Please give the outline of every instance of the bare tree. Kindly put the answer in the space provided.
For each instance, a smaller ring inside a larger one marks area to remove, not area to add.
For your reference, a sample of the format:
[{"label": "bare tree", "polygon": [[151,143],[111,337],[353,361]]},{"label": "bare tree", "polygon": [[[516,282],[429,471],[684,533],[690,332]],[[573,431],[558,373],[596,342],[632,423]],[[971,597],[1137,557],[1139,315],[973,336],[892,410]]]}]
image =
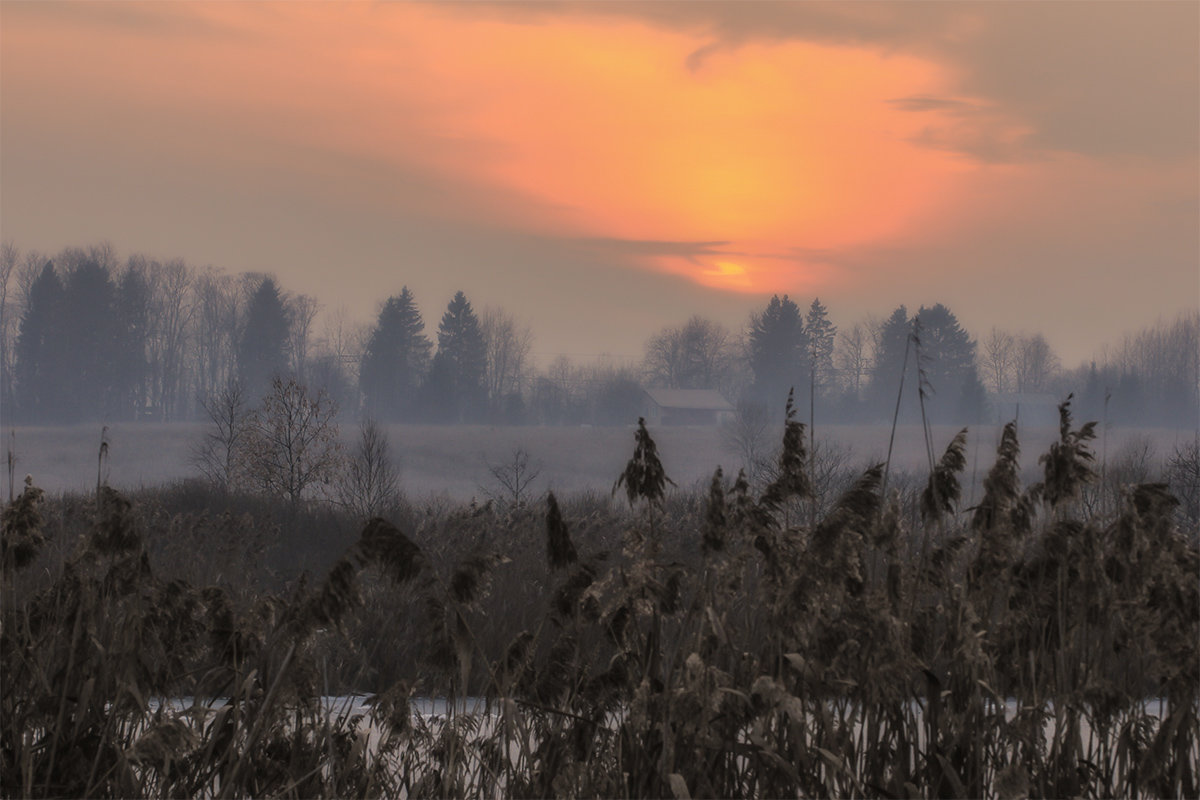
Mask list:
[{"label": "bare tree", "polygon": [[489,400],[494,411],[499,408],[506,397],[520,393],[528,373],[528,360],[532,347],[532,331],[526,326],[520,325],[513,316],[501,309],[488,307],[481,314],[480,325],[485,344],[486,357],[485,382]]},{"label": "bare tree", "polygon": [[191,327],[191,319],[194,309],[191,288],[195,274],[180,258],[164,264],[149,261],[146,266],[151,298],[147,335],[151,381],[150,400],[160,420],[170,420],[186,414],[183,390],[186,374],[187,337]]},{"label": "bare tree", "polygon": [[0,247],[0,402],[11,409],[13,403],[12,382],[14,363],[14,348],[17,326],[13,318],[14,304],[9,302],[9,287],[18,263],[20,254],[14,243],[6,240]]},{"label": "bare tree", "polygon": [[12,266],[6,269],[5,291],[3,312],[0,316],[0,334],[3,338],[3,345],[0,349],[0,402],[11,411],[15,406],[15,395],[16,345],[22,318],[28,309],[33,285],[48,261],[37,251],[28,251],[21,259],[15,246],[10,245],[11,249],[4,254],[4,260],[12,258]]},{"label": "bare tree", "polygon": [[322,354],[333,357],[344,363],[355,362],[359,360],[372,331],[372,326],[365,323],[356,323],[345,306],[341,306],[325,315],[319,346]]},{"label": "bare tree", "polygon": [[1023,393],[1045,391],[1050,380],[1059,369],[1060,365],[1059,359],[1041,333],[1021,338],[1016,344],[1015,377],[1016,390]]},{"label": "bare tree", "polygon": [[994,326],[987,337],[982,343],[980,364],[984,379],[992,391],[998,394],[1008,391],[1015,367],[1015,349],[1018,343],[1013,335]]},{"label": "bare tree", "polygon": [[359,518],[365,520],[384,514],[397,503],[400,495],[399,482],[399,469],[391,456],[388,438],[382,427],[372,418],[364,418],[360,424],[358,441],[348,459],[338,485],[338,498],[342,506]]},{"label": "bare tree", "polygon": [[763,403],[748,399],[742,399],[736,405],[734,414],[721,425],[720,432],[723,446],[738,457],[748,480],[755,482],[770,460],[773,435],[772,417],[767,406]]},{"label": "bare tree", "polygon": [[1182,401],[1182,406],[1191,410],[1190,417],[1194,421],[1197,399],[1200,394],[1200,312],[1192,311],[1180,315],[1173,321],[1160,321],[1153,326],[1126,335],[1114,358],[1122,373],[1136,377],[1144,396],[1162,399],[1174,396],[1175,402]]},{"label": "bare tree", "polygon": [[0,316],[4,313],[7,307],[6,303],[10,281],[19,261],[20,251],[12,241],[6,239],[0,246]]},{"label": "bare tree", "polygon": [[878,361],[883,352],[884,333],[887,326],[887,320],[874,313],[864,316],[861,322],[868,344],[870,371],[874,371],[879,366]]},{"label": "bare tree", "polygon": [[310,336],[313,321],[319,311],[320,305],[316,298],[309,295],[302,294],[289,297],[286,303],[291,324],[290,328],[292,371],[301,383],[306,382],[306,367],[308,363],[308,356]]},{"label": "bare tree", "polygon": [[823,517],[831,511],[835,502],[856,479],[857,473],[851,466],[852,452],[850,448],[833,442],[817,439],[812,446],[807,466],[812,494],[811,501],[818,517]]},{"label": "bare tree", "polygon": [[87,250],[87,257],[111,274],[115,272],[119,265],[119,261],[116,248],[110,241],[106,240],[98,244],[90,246]]},{"label": "bare tree", "polygon": [[17,269],[16,284],[16,303],[18,307],[13,316],[18,317],[24,310],[28,308],[32,287],[47,262],[47,258],[37,251],[29,251],[25,255]]},{"label": "bare tree", "polygon": [[492,490],[483,489],[492,499],[503,505],[514,508],[522,506],[529,500],[530,488],[542,471],[539,465],[530,463],[530,455],[525,449],[517,447],[512,453],[508,461],[501,464],[493,464],[486,462],[489,471],[495,481],[497,488]]},{"label": "bare tree", "polygon": [[257,422],[255,412],[247,407],[245,393],[239,384],[232,382],[218,393],[201,397],[200,404],[212,425],[193,446],[192,462],[210,482],[227,492],[239,485],[246,477],[251,441]]},{"label": "bare tree", "polygon": [[1177,512],[1185,529],[1195,531],[1200,529],[1200,433],[1192,441],[1177,445],[1168,460],[1164,472],[1164,477],[1169,483],[1172,493],[1181,501]]},{"label": "bare tree", "polygon": [[730,335],[725,327],[714,321],[698,316],[694,316],[681,326],[665,328],[650,338],[645,347],[644,367],[650,381],[665,388],[683,388],[687,389],[716,388],[724,382],[731,360]]},{"label": "bare tree", "polygon": [[546,368],[542,374],[533,381],[531,395],[531,404],[534,412],[542,423],[559,424],[579,421],[576,417],[583,400],[581,393],[577,391],[579,384],[579,371],[565,355],[558,355]]},{"label": "bare tree", "polygon": [[250,450],[251,478],[258,483],[265,493],[287,498],[295,506],[311,487],[331,485],[342,462],[336,419],[337,406],[322,392],[311,398],[305,387],[293,379],[276,377],[272,380],[270,391],[264,399],[251,435]]},{"label": "bare tree", "polygon": [[837,367],[844,379],[845,388],[853,393],[855,397],[861,399],[862,382],[869,375],[871,364],[870,335],[864,323],[856,323],[847,331],[840,332],[838,336]]},{"label": "bare tree", "polygon": [[197,275],[193,285],[193,304],[195,308],[191,351],[198,394],[202,397],[216,391],[221,386],[233,379],[238,311],[238,294],[235,280],[210,267]]}]

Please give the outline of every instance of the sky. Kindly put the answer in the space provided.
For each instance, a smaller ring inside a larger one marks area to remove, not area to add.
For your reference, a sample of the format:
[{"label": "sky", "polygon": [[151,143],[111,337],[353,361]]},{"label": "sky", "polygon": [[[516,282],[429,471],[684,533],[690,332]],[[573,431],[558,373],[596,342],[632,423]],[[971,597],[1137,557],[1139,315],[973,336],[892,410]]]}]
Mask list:
[{"label": "sky", "polygon": [[1200,305],[1200,2],[720,3],[16,2],[0,2],[0,235],[22,248],[46,252],[108,240],[120,251],[276,275],[285,286],[366,323],[405,284],[415,293],[431,333],[452,294],[461,288],[476,307],[501,306],[532,328],[539,363],[558,355],[636,358],[650,334],[700,313],[737,330],[777,292],[806,305],[818,296],[841,327],[896,308],[944,303],[980,338],[993,326],[1045,335],[1069,366],[1095,356],[1125,333]]}]

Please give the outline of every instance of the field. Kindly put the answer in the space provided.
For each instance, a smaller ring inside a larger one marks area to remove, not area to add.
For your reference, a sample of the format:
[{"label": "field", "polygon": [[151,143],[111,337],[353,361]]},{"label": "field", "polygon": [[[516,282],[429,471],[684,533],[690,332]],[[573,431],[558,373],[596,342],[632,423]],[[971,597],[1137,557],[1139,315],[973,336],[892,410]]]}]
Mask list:
[{"label": "field", "polygon": [[[458,458],[433,458],[440,429],[394,429],[400,455],[434,474],[479,465],[456,483],[472,495],[488,474],[485,462],[525,446],[551,477],[578,452],[580,487],[526,502],[400,501],[381,518],[361,521],[325,504],[223,492],[196,482],[121,493],[108,486],[48,499],[31,487],[4,511],[0,660],[0,794],[27,797],[585,797],[1177,797],[1200,793],[1200,545],[1194,525],[1164,483],[1133,483],[1107,503],[1087,499],[1098,478],[1093,426],[1074,424],[1067,415],[1040,454],[1009,427],[976,455],[969,440],[941,431],[934,473],[916,480],[919,458],[892,475],[870,466],[821,486],[819,472],[838,450],[810,460],[803,425],[786,424],[775,460],[753,487],[701,460],[722,446],[712,430],[479,430]],[[113,429],[111,478],[118,481],[122,429]],[[340,712],[330,712],[328,697],[363,696]],[[1145,439],[1107,446],[1144,454]],[[317,554],[301,577],[295,553]]]},{"label": "field", "polygon": [[[609,491],[627,458],[635,427],[524,427],[387,425],[386,429],[401,470],[401,489],[412,498],[443,494],[458,502],[478,498],[495,488],[488,466],[509,463],[515,450],[523,448],[540,473],[530,488],[535,495],[549,488],[563,494],[586,490]],[[189,462],[190,448],[204,426],[197,424],[142,424],[109,425],[108,483],[119,489],[138,489],[198,476]],[[100,426],[19,427],[15,429],[16,484],[30,473],[39,487],[51,494],[95,488]],[[741,465],[739,456],[725,445],[717,427],[665,427],[653,429],[668,476],[680,487],[691,488],[707,481],[717,464],[733,475]],[[889,425],[817,426],[817,442],[832,447],[846,467],[858,471],[887,457]],[[1177,444],[1192,441],[1193,430],[1116,428],[1107,433],[1107,454],[1116,455],[1129,448],[1149,445],[1158,460],[1169,455]],[[970,428],[965,479],[969,494],[986,469],[999,438],[1001,426],[989,425]],[[893,464],[900,470],[924,474],[928,468],[921,427],[906,424],[897,429]],[[1057,435],[1057,428],[1040,427],[1021,430],[1024,454],[1021,465],[1024,474],[1035,475],[1037,457]],[[934,427],[934,447],[943,448],[958,429],[950,426]],[[341,433],[348,444],[356,429],[349,423]],[[1098,457],[1105,444],[1102,433],[1097,445]],[[777,447],[779,437],[772,435],[768,447]]]}]

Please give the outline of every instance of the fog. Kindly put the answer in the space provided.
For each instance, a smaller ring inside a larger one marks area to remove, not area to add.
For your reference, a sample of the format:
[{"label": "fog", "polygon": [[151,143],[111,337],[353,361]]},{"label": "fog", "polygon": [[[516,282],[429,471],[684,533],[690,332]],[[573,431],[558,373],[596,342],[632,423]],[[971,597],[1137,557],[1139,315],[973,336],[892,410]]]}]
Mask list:
[{"label": "fog", "polygon": [[[108,445],[108,480],[130,487],[193,479],[317,500],[353,459],[363,422],[378,423],[406,493],[483,501],[497,493],[497,476],[523,452],[530,496],[544,491],[607,491],[629,455],[631,426],[644,417],[660,443],[669,475],[682,488],[707,479],[716,467],[760,473],[780,441],[787,404],[839,468],[858,469],[886,458],[893,425],[897,426],[892,461],[898,469],[924,471],[960,426],[969,427],[972,456],[987,464],[1001,424],[1017,421],[1029,467],[1056,433],[1062,402],[1077,422],[1097,421],[1104,448],[1147,436],[1159,461],[1196,436],[1200,315],[1189,314],[1129,333],[1102,348],[1104,360],[1070,367],[1041,333],[1000,329],[973,331],[944,304],[896,308],[856,320],[843,318],[821,302],[776,295],[735,330],[697,314],[648,338],[639,357],[538,360],[539,343],[525,321],[496,305],[477,305],[462,291],[441,308],[405,290],[381,302],[375,320],[321,317],[319,299],[291,291],[273,277],[196,268],[179,259],[162,262],[102,245],[45,255],[4,245],[1,410],[17,483],[26,472],[52,492],[93,486],[102,429]],[[302,486],[263,485],[260,479],[278,466],[261,461],[282,424],[303,441],[313,474]]]}]

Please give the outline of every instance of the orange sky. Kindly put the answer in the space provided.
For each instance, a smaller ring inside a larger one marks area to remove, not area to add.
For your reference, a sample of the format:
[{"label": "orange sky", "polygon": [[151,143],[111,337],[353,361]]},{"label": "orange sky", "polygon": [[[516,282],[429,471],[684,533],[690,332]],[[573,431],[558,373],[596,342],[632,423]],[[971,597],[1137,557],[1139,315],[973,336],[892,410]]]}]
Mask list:
[{"label": "orange sky", "polygon": [[[1176,45],[1136,17],[1095,9],[1082,19],[1052,8],[1037,26],[1002,5],[914,6],[906,17],[893,6],[650,4],[621,7],[216,3],[2,4],[2,205],[5,239],[50,250],[107,237],[123,248],[278,273],[286,284],[369,317],[371,306],[406,282],[428,297],[427,319],[454,288],[512,308],[548,337],[575,336],[572,348],[632,352],[653,329],[698,311],[735,324],[772,292],[832,298],[840,322],[897,305],[949,302],[971,328],[1048,329],[1071,356],[1100,336],[1094,308],[1118,300],[1136,311],[1124,327],[1105,322],[1112,335],[1197,302],[1196,151],[1172,129],[1186,124],[1198,33]],[[596,304],[615,300],[614,280],[649,294],[628,338],[597,342],[602,318],[564,335],[544,306],[572,286]],[[1146,71],[1145,85],[1123,74],[1109,80],[1110,96],[1097,95],[1085,68],[1111,40],[1146,56],[1127,68]],[[1045,322],[1057,306],[1006,284],[1038,281],[1044,296],[1094,282],[1098,287],[1071,324]],[[1130,112],[1143,116],[1146,130],[1124,128]],[[1147,105],[1147,85],[1163,95],[1161,108]]]}]

